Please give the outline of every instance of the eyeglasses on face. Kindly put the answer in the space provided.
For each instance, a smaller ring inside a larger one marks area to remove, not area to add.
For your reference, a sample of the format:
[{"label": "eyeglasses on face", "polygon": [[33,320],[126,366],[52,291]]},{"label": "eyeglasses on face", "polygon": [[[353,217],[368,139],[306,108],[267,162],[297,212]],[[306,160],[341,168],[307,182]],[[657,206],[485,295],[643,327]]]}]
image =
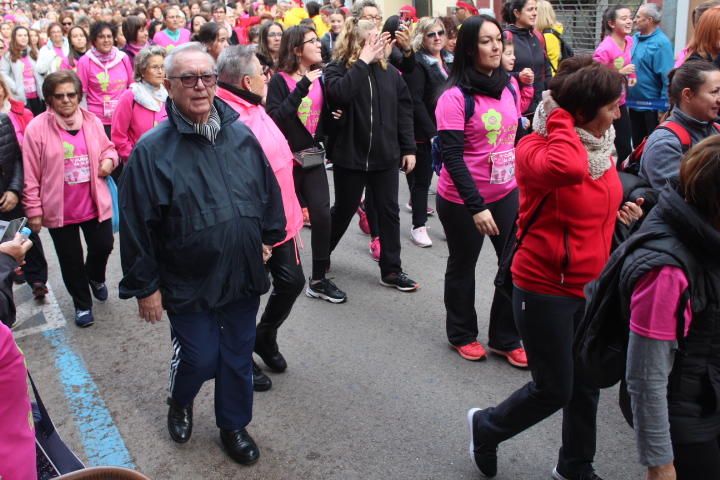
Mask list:
[{"label": "eyeglasses on face", "polygon": [[61,101],[65,99],[74,100],[76,99],[78,95],[77,92],[70,92],[68,93],[56,93],[52,94],[52,97],[56,100]]},{"label": "eyeglasses on face", "polygon": [[217,75],[213,73],[213,74],[194,75],[190,75],[174,76],[166,77],[169,79],[179,79],[181,82],[183,87],[188,88],[194,88],[198,84],[198,80],[201,80],[203,85],[206,87],[211,87],[217,84]]},{"label": "eyeglasses on face", "polygon": [[430,32],[426,34],[426,38],[432,39],[437,38],[443,37],[445,35],[445,31],[443,30],[439,30],[441,31],[434,32]]},{"label": "eyeglasses on face", "polygon": [[270,76],[272,75],[272,71],[270,67],[266,65],[265,65],[263,66],[262,67],[262,75],[266,77]]},{"label": "eyeglasses on face", "polygon": [[283,33],[281,32],[269,32],[267,35],[268,38],[281,37],[282,37]]},{"label": "eyeglasses on face", "polygon": [[149,70],[164,71],[164,65],[160,64],[158,65],[150,65],[146,68]]},{"label": "eyeglasses on face", "polygon": [[312,44],[317,44],[321,43],[319,39],[320,38],[314,37],[310,39],[303,42],[303,44],[314,43]]},{"label": "eyeglasses on face", "polygon": [[384,19],[383,18],[381,15],[372,16],[374,15],[366,15],[361,17],[362,19],[367,20],[373,21],[380,22]]}]

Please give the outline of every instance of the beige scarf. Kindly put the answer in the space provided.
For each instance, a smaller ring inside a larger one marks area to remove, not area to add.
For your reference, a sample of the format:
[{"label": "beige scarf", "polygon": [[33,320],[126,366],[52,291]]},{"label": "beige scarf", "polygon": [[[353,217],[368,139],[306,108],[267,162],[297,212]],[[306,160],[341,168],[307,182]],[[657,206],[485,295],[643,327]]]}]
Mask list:
[{"label": "beige scarf", "polygon": [[[575,130],[582,143],[588,155],[589,173],[592,179],[596,180],[603,176],[605,172],[614,166],[614,160],[612,156],[614,147],[615,133],[614,127],[612,126],[599,138],[595,136],[586,130],[576,127]],[[543,92],[543,100],[538,104],[533,121],[533,130],[541,136],[547,136],[547,122],[546,105],[551,112],[555,108],[559,107],[550,94],[550,90]]]},{"label": "beige scarf", "polygon": [[83,116],[81,111],[79,107],[74,111],[76,112],[69,117],[64,117],[60,115],[49,107],[48,110],[54,117],[58,127],[67,131],[75,130],[79,130],[82,128],[83,120]]}]

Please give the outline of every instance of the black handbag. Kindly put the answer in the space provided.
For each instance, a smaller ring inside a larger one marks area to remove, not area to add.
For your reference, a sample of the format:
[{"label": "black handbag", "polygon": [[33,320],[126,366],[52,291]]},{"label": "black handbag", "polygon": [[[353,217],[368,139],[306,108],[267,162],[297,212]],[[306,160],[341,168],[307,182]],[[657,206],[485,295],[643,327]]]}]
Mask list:
[{"label": "black handbag", "polygon": [[315,146],[296,152],[292,152],[295,159],[304,169],[316,167],[324,164],[325,158],[325,149],[319,146]]},{"label": "black handbag", "polygon": [[37,476],[38,480],[47,480],[55,478],[61,475],[86,468],[81,461],[64,442],[58,433],[44,405],[34,382],[28,371],[28,376],[30,380],[36,401],[33,405],[33,412],[36,442],[36,456]]},{"label": "black handbag", "polygon": [[530,218],[525,228],[521,233],[520,237],[517,236],[519,214],[513,223],[513,227],[511,233],[507,238],[498,262],[498,271],[494,281],[494,285],[508,296],[512,297],[512,279],[511,268],[514,256],[519,248],[528,231],[538,218],[543,206],[549,195],[548,193],[541,201],[535,211]]}]

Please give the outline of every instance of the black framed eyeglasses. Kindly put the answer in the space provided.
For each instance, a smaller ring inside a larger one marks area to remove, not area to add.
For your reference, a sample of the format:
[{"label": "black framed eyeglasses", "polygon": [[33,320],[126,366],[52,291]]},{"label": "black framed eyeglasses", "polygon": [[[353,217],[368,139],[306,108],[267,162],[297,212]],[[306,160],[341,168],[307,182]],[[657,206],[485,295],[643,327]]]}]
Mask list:
[{"label": "black framed eyeglasses", "polygon": [[50,95],[56,100],[61,101],[65,99],[66,98],[70,100],[74,100],[77,98],[78,94],[77,92],[71,92],[67,93],[54,93]]},{"label": "black framed eyeglasses", "polygon": [[194,88],[198,84],[198,80],[201,80],[203,85],[206,87],[211,87],[216,85],[217,81],[217,75],[213,73],[214,74],[192,75],[172,76],[166,77],[169,79],[179,79],[185,88]]},{"label": "black framed eyeglasses", "polygon": [[430,32],[426,34],[426,37],[430,39],[439,38],[444,36],[445,35],[445,31],[443,30],[439,30],[441,31],[434,32]]},{"label": "black framed eyeglasses", "polygon": [[315,37],[308,40],[302,42],[304,46],[304,44],[306,44],[310,43],[317,44],[321,43],[319,38]]}]

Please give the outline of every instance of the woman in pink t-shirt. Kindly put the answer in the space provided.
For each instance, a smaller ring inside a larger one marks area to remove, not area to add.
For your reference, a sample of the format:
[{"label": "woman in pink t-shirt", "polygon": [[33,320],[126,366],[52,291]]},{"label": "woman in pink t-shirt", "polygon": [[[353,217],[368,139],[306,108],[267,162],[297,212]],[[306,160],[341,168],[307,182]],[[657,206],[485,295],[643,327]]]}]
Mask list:
[{"label": "woman in pink t-shirt", "polygon": [[166,28],[156,33],[152,38],[153,44],[166,48],[168,51],[176,47],[189,42],[191,37],[191,32],[183,27],[184,21],[184,17],[180,9],[176,6],[169,6],[165,12],[165,24]]},{"label": "woman in pink t-shirt", "polygon": [[118,27],[101,21],[92,25],[89,37],[92,47],[77,63],[77,74],[81,81],[86,94],[87,109],[100,119],[105,127],[105,131],[109,139],[112,118],[120,97],[133,81],[133,66],[128,56],[113,45],[113,32]]},{"label": "woman in pink t-shirt", "polygon": [[[112,215],[112,199],[105,179],[118,164],[118,156],[114,146],[104,134],[102,123],[95,115],[78,107],[83,95],[82,85],[77,75],[68,69],[47,75],[43,88],[48,99],[48,110],[31,121],[26,130],[23,148],[24,180],[23,203],[30,228],[37,233],[43,225],[48,229],[55,246],[64,283],[74,302],[76,326],[85,327],[93,325],[91,290],[93,296],[101,302],[108,300],[108,290],[104,283],[107,261],[113,248]],[[88,251],[85,259],[79,231],[83,231]]]},{"label": "woman in pink t-shirt", "polygon": [[43,112],[45,108],[41,92],[42,78],[35,68],[38,57],[38,51],[30,45],[29,29],[20,26],[13,29],[8,52],[0,59],[0,71],[11,90],[13,97],[22,102],[36,115]]},{"label": "woman in pink t-shirt", "polygon": [[[604,38],[593,54],[593,59],[616,70],[628,78],[628,87],[632,88],[636,83],[635,67],[632,63],[632,57],[633,41],[631,36],[633,25],[633,19],[631,9],[621,5],[614,5],[606,9],[603,16],[603,30]],[[626,91],[621,96],[620,107],[621,117],[613,123],[616,132],[615,143],[618,164],[625,160],[632,151],[632,145],[631,124],[628,110],[626,104]]]},{"label": "woman in pink t-shirt", "polygon": [[[482,14],[466,20],[459,34],[454,61],[448,82],[451,87],[440,96],[435,112],[438,135],[442,145],[443,167],[439,176],[437,195],[437,210],[447,238],[449,254],[445,276],[446,329],[450,345],[466,360],[480,360],[486,357],[486,351],[478,341],[478,328],[475,307],[475,267],[485,237],[489,236],[498,257],[512,231],[518,208],[518,194],[515,176],[515,153],[514,144],[520,108],[508,86],[510,78],[500,65],[503,46],[502,31],[497,21]],[[489,333],[489,348],[504,357],[514,366],[527,368],[527,358],[514,322],[510,298],[497,290],[491,310]],[[470,95],[474,104],[474,114],[466,121],[466,95]]]}]

